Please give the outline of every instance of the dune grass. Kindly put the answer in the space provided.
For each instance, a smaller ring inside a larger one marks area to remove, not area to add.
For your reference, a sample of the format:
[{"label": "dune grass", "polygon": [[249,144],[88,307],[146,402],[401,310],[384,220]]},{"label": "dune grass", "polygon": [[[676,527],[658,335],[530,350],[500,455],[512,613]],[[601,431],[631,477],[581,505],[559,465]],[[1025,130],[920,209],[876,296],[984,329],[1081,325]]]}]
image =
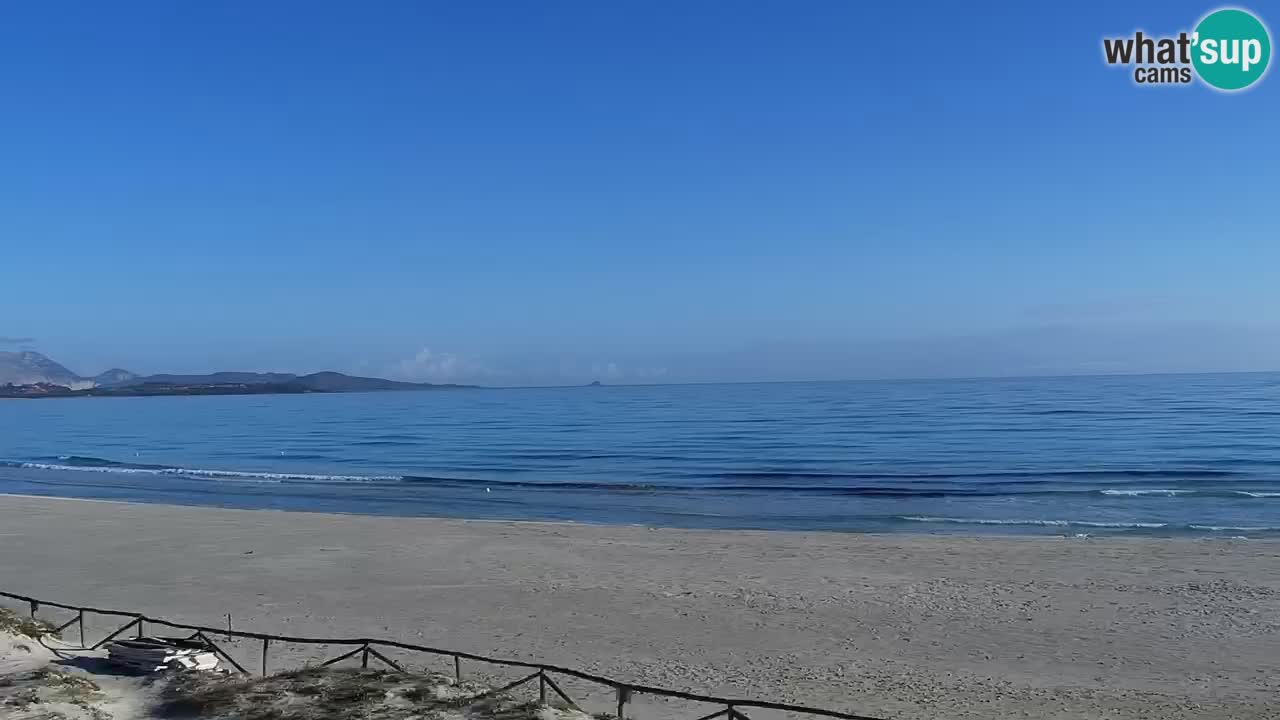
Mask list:
[{"label": "dune grass", "polygon": [[47,621],[27,617],[7,608],[0,608],[0,631],[35,638],[46,635],[52,635],[57,636],[56,627]]},{"label": "dune grass", "polygon": [[75,720],[81,718],[88,720],[111,720],[111,715],[97,706],[103,698],[100,685],[87,676],[52,667],[44,667],[33,671],[0,677],[0,716],[37,720]]},{"label": "dune grass", "polygon": [[490,691],[489,685],[474,681],[455,682],[451,677],[437,674],[417,675],[365,669],[311,668],[258,678],[207,673],[187,673],[173,677],[162,688],[156,714],[162,718],[216,720],[345,720],[364,717],[379,720],[572,720],[571,715],[586,720],[585,714],[545,707],[504,696],[479,697]]}]

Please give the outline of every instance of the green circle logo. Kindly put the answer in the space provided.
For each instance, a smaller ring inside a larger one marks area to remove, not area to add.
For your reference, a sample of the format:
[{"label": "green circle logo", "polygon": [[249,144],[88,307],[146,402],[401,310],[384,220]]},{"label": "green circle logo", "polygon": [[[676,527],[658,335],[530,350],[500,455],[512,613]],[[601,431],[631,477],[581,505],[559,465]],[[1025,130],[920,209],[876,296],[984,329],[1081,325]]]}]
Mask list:
[{"label": "green circle logo", "polygon": [[1261,21],[1248,12],[1237,9],[1221,9],[1207,15],[1197,26],[1192,41],[1194,45],[1192,61],[1200,78],[1212,87],[1226,91],[1240,90],[1251,85],[1261,78],[1267,69],[1271,52],[1271,41],[1268,31]]}]

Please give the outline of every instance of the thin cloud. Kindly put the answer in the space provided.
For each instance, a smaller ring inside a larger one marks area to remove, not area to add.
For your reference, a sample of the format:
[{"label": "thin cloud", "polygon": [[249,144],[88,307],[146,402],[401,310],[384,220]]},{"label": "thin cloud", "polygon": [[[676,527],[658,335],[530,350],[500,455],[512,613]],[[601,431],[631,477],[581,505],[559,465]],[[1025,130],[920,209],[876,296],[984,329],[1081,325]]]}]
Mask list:
[{"label": "thin cloud", "polygon": [[[594,380],[645,382],[662,381],[668,373],[667,367],[629,366],[614,361],[592,363],[588,375]],[[571,375],[581,376],[581,372],[572,369]]]},{"label": "thin cloud", "polygon": [[395,374],[403,378],[419,381],[448,381],[460,377],[462,364],[459,358],[452,354],[434,352],[428,348],[423,348],[414,357],[400,361]]},{"label": "thin cloud", "polygon": [[433,351],[429,348],[423,348],[411,358],[402,360],[389,370],[389,374],[400,379],[421,382],[446,383],[500,377],[503,373],[496,371],[481,363],[450,353]]},{"label": "thin cloud", "polygon": [[597,378],[611,380],[617,380],[625,377],[625,372],[616,362],[609,362],[605,363],[596,363],[592,365],[591,374]]},{"label": "thin cloud", "polygon": [[0,345],[21,345],[30,344],[35,342],[35,338],[29,337],[16,337],[0,336]]}]

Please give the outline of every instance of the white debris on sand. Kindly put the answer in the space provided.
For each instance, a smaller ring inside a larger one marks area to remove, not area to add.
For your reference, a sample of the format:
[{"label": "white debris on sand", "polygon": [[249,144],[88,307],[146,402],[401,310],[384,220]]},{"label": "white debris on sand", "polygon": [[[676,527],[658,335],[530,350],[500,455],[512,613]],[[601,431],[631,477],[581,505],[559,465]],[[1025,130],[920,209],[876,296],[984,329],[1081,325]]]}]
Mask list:
[{"label": "white debris on sand", "polygon": [[211,671],[217,669],[219,662],[218,657],[202,642],[163,638],[141,638],[117,640],[107,644],[108,662],[127,670],[142,673],[170,671]]}]

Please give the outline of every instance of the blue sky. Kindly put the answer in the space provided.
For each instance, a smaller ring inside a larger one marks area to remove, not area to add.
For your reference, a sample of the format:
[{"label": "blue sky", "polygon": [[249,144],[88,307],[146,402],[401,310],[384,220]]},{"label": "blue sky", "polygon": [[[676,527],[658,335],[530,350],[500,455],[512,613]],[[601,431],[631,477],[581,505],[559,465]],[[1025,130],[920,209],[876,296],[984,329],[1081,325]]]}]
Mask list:
[{"label": "blue sky", "polygon": [[[85,374],[120,365],[140,372],[333,369],[422,379],[511,383],[816,379],[1280,368],[1280,144],[1274,140],[1280,82],[1273,73],[1248,92],[1225,96],[1200,87],[1143,88],[1101,61],[1101,37],[1186,30],[1215,5],[1180,2],[1023,3],[677,2],[310,2],[144,3],[26,3],[7,10],[0,43],[0,349],[37,348]],[[1264,21],[1277,22],[1277,6],[1253,5]]]}]

